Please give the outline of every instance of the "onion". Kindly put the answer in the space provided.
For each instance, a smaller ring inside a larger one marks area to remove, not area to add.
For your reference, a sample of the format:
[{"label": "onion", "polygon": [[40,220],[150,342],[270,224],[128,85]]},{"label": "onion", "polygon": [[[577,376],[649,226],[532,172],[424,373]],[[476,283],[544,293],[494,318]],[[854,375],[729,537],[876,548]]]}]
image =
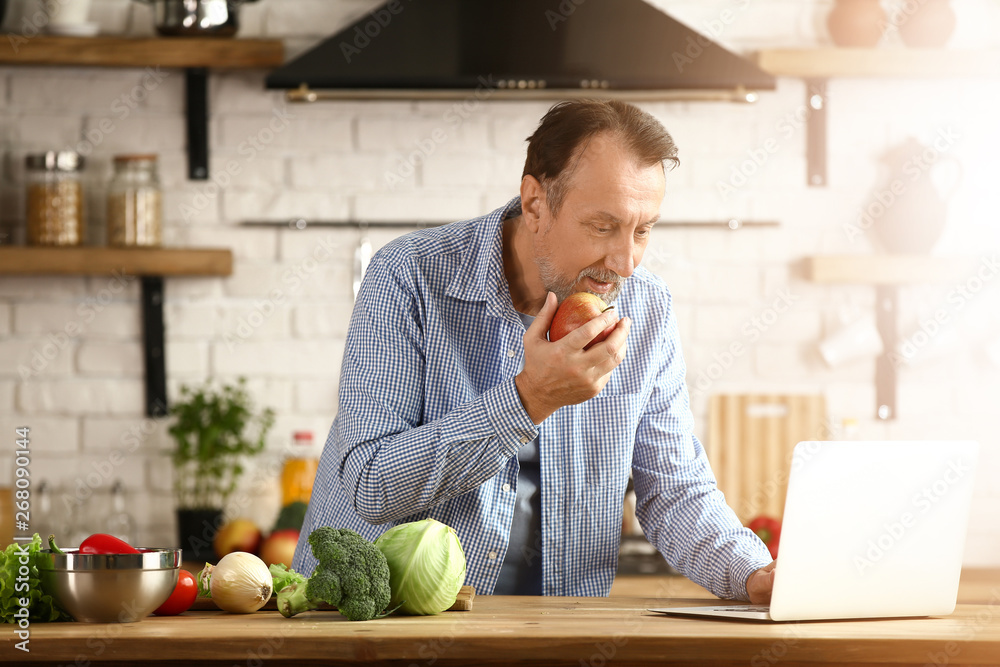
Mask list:
[{"label": "onion", "polygon": [[210,589],[212,598],[220,609],[234,613],[251,613],[259,609],[270,599],[273,587],[271,574],[261,559],[254,555],[246,552],[233,552],[223,557],[211,571]]}]

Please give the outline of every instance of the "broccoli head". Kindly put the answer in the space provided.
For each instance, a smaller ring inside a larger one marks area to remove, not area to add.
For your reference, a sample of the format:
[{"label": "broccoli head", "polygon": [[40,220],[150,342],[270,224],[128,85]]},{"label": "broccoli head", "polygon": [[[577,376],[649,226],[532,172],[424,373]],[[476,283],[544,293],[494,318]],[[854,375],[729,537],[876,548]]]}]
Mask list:
[{"label": "broccoli head", "polygon": [[277,598],[277,606],[283,616],[288,617],[317,608],[322,603],[335,605],[342,615],[351,620],[368,620],[378,617],[390,602],[389,571],[385,557],[379,549],[352,530],[321,526],[311,533],[308,540],[318,563],[310,579],[286,568],[275,575],[275,565],[271,567]]}]

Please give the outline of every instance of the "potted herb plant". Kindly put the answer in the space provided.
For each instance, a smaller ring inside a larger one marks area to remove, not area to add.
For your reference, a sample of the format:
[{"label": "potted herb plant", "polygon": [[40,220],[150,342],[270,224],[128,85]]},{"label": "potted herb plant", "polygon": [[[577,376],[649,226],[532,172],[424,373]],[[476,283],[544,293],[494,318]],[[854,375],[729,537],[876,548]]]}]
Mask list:
[{"label": "potted herb plant", "polygon": [[174,488],[177,501],[178,534],[186,560],[213,560],[212,541],[223,520],[223,509],[242,475],[245,461],[261,452],[265,448],[266,437],[274,422],[274,412],[269,408],[256,410],[245,387],[245,379],[240,377],[236,384],[207,382],[199,387],[182,386],[179,399],[171,405],[170,414],[174,420],[168,431],[175,443],[172,456],[175,472]]}]

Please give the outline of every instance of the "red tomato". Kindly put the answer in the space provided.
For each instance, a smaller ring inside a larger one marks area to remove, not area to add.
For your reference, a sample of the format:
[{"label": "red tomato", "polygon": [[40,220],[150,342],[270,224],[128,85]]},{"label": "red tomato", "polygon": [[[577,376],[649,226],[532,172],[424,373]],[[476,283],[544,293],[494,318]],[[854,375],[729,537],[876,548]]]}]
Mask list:
[{"label": "red tomato", "polygon": [[156,615],[176,615],[187,611],[192,605],[198,594],[197,585],[194,576],[186,570],[180,569],[177,583],[174,590],[166,601],[152,613]]}]

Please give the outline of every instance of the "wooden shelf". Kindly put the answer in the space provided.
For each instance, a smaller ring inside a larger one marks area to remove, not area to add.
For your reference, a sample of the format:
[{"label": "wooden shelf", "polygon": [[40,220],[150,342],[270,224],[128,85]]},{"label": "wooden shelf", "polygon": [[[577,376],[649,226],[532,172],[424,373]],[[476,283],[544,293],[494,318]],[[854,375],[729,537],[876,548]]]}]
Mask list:
[{"label": "wooden shelf", "polygon": [[874,286],[876,292],[875,309],[876,326],[883,343],[883,351],[876,360],[875,384],[876,388],[876,417],[883,420],[895,419],[897,410],[899,366],[897,352],[900,339],[899,309],[901,288],[906,285],[935,283],[944,284],[967,280],[983,264],[983,259],[975,257],[933,257],[917,255],[846,255],[842,256],[814,256],[805,259],[805,278],[817,283],[862,284]]},{"label": "wooden shelf", "polygon": [[189,179],[206,181],[209,177],[208,98],[208,69],[265,68],[280,66],[283,61],[283,43],[279,40],[164,37],[149,38],[37,36],[30,38],[10,33],[0,49],[0,65],[33,66],[87,66],[140,68],[145,67],[185,68],[185,82],[188,164]]},{"label": "wooden shelf", "polygon": [[846,255],[842,256],[818,256],[805,258],[805,273],[808,280],[820,283],[849,283],[875,285],[898,285],[941,283],[963,279],[974,271],[979,259],[972,257],[932,257],[916,255]]},{"label": "wooden shelf", "polygon": [[138,276],[227,276],[232,274],[232,252],[226,249],[151,248],[61,247],[0,247],[0,275],[108,275],[115,271]]},{"label": "wooden shelf", "polygon": [[824,79],[838,77],[902,77],[925,78],[950,77],[1000,77],[1000,50],[960,50],[893,48],[822,48],[818,49],[780,49],[759,51],[755,55],[756,64],[769,73],[778,76]]},{"label": "wooden shelf", "polygon": [[807,183],[811,186],[825,186],[827,182],[827,80],[836,77],[899,77],[931,79],[938,78],[1000,78],[1000,50],[913,49],[900,47],[883,49],[839,48],[761,50],[754,55],[757,65],[772,75],[797,77],[806,79],[805,108],[809,110],[806,135]]},{"label": "wooden shelf", "polygon": [[267,68],[279,66],[283,63],[283,43],[279,40],[169,37],[151,38],[39,36],[21,39],[13,33],[4,41],[6,45],[0,49],[0,64],[21,65],[62,65],[116,67],[135,67],[156,66],[174,68],[200,67],[218,69],[231,68]]}]

